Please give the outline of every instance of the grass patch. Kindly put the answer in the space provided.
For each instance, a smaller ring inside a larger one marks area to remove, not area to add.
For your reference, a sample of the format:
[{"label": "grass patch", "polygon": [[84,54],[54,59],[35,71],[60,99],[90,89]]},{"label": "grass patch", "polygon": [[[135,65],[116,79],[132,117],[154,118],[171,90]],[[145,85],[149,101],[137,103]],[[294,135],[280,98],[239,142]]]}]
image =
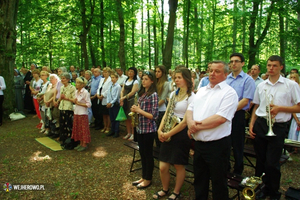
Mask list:
[{"label": "grass patch", "polygon": [[80,192],[75,192],[73,193],[74,192],[70,193],[71,197],[74,199],[76,199],[78,197],[79,193]]}]

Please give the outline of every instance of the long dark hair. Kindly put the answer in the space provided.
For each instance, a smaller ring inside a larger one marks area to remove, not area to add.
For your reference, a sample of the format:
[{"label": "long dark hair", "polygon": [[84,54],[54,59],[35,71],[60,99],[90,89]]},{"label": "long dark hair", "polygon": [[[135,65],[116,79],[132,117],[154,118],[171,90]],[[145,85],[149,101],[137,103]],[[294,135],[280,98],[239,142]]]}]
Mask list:
[{"label": "long dark hair", "polygon": [[157,80],[157,92],[159,96],[162,94],[164,87],[163,89],[164,84],[167,80],[167,76],[166,69],[164,65],[159,65],[155,67],[155,71],[158,68],[162,72],[162,76],[158,79]]},{"label": "long dark hair", "polygon": [[175,72],[175,74],[177,73],[181,73],[184,80],[186,81],[187,85],[187,92],[188,96],[191,96],[193,85],[191,77],[191,72],[188,68],[184,67],[182,67],[178,68]]},{"label": "long dark hair", "polygon": [[[142,77],[143,79],[143,76],[148,76],[153,82],[147,92],[147,96],[149,96],[153,94],[155,91],[156,93],[156,81],[157,81],[154,73],[150,71],[144,71]],[[138,93],[139,96],[141,96],[146,92],[144,87],[141,84],[141,87]]]}]

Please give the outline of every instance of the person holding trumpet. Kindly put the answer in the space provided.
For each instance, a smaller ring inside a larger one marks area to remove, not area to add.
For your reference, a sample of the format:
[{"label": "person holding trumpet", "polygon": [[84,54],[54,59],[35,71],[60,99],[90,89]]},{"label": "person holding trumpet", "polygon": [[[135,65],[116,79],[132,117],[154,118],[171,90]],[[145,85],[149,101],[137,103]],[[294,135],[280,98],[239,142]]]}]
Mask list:
[{"label": "person holding trumpet", "polygon": [[258,85],[253,99],[254,107],[249,128],[250,137],[254,139],[254,148],[257,157],[256,164],[255,176],[260,177],[264,172],[263,180],[265,187],[258,197],[260,199],[264,199],[268,196],[272,199],[280,199],[281,194],[279,191],[281,174],[279,161],[281,156],[284,145],[284,140],[288,130],[287,124],[291,117],[291,113],[300,113],[300,89],[296,82],[294,82],[281,76],[280,73],[284,66],[282,57],[273,54],[267,61],[267,70],[269,77],[267,80]]}]

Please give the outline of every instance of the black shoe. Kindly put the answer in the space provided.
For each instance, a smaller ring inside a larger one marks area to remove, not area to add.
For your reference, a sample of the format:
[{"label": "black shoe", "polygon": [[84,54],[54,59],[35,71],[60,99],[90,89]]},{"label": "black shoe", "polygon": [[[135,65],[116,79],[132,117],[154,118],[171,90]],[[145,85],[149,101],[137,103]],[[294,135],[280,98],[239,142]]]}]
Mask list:
[{"label": "black shoe", "polygon": [[112,132],[106,135],[107,136],[112,136],[116,134]]},{"label": "black shoe", "polygon": [[112,137],[114,138],[118,138],[119,136],[119,134],[116,134]]}]

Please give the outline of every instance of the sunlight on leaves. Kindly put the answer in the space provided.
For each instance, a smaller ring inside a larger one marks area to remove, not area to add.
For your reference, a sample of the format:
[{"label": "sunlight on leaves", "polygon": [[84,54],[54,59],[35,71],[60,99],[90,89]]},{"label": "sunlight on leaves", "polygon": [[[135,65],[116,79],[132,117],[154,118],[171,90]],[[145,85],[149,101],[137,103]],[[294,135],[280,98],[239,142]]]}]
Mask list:
[{"label": "sunlight on leaves", "polygon": [[31,156],[29,160],[32,162],[41,161],[47,160],[51,160],[52,158],[48,155],[44,156],[40,156],[41,152],[42,153],[41,151],[36,151],[38,152],[34,152],[32,156]]},{"label": "sunlight on leaves", "polygon": [[101,147],[97,147],[95,151],[92,155],[95,157],[104,157],[108,154],[105,149],[106,148]]}]

